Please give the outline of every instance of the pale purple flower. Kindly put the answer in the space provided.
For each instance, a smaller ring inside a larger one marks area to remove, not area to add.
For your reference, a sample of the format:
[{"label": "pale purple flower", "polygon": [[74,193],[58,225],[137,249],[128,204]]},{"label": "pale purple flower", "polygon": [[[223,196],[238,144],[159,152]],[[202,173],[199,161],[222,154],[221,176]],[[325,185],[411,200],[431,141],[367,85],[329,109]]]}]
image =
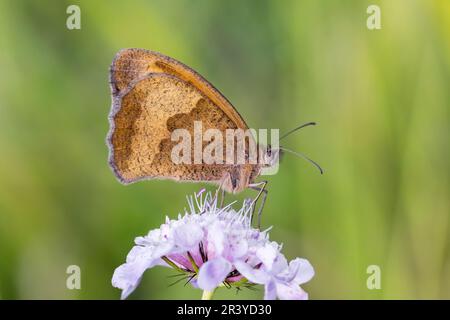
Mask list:
[{"label": "pale purple flower", "polygon": [[257,255],[260,259],[261,263],[251,263],[240,261],[235,261],[235,267],[240,273],[243,276],[253,283],[265,285],[265,292],[264,299],[271,300],[278,298],[284,300],[308,300],[308,294],[301,289],[300,285],[309,281],[314,275],[314,270],[310,263],[305,259],[297,258],[293,260],[288,264],[286,258],[278,251],[277,244],[273,242],[257,250]]},{"label": "pale purple flower", "polygon": [[261,231],[251,227],[251,206],[246,201],[239,211],[232,209],[231,204],[223,208],[217,207],[217,198],[208,193],[203,198],[203,191],[198,194],[188,198],[189,209],[175,220],[166,219],[165,223],[158,229],[151,230],[146,236],[134,239],[136,244],[129,253],[125,263],[115,270],[112,280],[112,285],[122,290],[121,298],[124,299],[136,289],[145,271],[157,265],[171,267],[186,275],[192,285],[206,291],[214,291],[218,286],[237,287],[261,284],[265,286],[265,299],[307,299],[308,295],[298,286],[312,279],[315,272],[307,260],[296,258],[288,264],[281,252],[281,246],[269,240],[268,230]]}]

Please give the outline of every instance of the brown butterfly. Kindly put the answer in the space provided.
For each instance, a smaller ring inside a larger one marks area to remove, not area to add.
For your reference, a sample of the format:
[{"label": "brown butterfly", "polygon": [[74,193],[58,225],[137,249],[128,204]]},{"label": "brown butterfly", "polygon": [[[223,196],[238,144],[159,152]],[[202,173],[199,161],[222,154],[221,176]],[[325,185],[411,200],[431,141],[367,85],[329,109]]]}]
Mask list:
[{"label": "brown butterfly", "polygon": [[[258,145],[258,155],[264,159],[254,164],[247,163],[239,164],[174,164],[170,156],[175,143],[170,137],[175,129],[184,128],[192,133],[194,121],[201,121],[204,130],[212,128],[222,131],[229,129],[239,129],[248,130],[247,124],[230,102],[211,84],[195,71],[178,61],[162,54],[142,49],[124,49],[117,53],[110,67],[110,85],[112,93],[112,108],[109,116],[110,128],[107,139],[109,150],[109,163],[119,181],[126,184],[145,179],[170,179],[178,181],[207,182],[219,185],[221,189],[231,193],[238,193],[249,187],[259,191],[257,199],[264,192],[263,202],[267,194],[266,181],[255,182],[262,169],[272,166],[278,161],[281,149]],[[292,130],[288,134],[300,128],[315,123],[309,123]]]}]

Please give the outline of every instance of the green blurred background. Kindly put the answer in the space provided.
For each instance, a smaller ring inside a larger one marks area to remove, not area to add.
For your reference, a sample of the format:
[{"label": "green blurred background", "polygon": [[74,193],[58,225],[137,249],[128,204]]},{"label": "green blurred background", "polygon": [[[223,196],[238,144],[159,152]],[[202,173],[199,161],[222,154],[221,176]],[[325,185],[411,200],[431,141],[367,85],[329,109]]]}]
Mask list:
[{"label": "green blurred background", "polygon": [[[108,167],[105,141],[110,100],[108,69],[114,55],[121,48],[138,47],[156,50],[180,60],[200,72],[226,95],[253,128],[278,128],[285,131],[301,123],[314,120],[320,125],[297,133],[284,142],[286,147],[305,152],[325,168],[326,172],[322,177],[306,162],[286,155],[276,176],[269,177],[269,195],[263,218],[264,226],[274,225],[271,238],[284,244],[284,252],[289,259],[299,256],[309,259],[316,269],[316,277],[304,287],[313,299],[371,299],[450,298],[449,142],[450,70],[450,0],[343,1],[319,0],[295,1],[211,1],[207,0],[157,1],[1,1],[0,9],[0,298],[67,299],[119,298],[119,291],[110,284],[113,269],[123,262],[136,237],[161,224],[165,215],[175,217],[185,206],[185,195],[201,189],[199,184],[179,184],[168,181],[149,181],[127,186],[119,184]],[[170,287],[172,270],[157,268],[146,272],[141,285],[131,298],[198,299],[202,293],[188,286],[178,285]],[[371,4],[381,5],[382,30],[371,31],[366,28],[367,8]],[[67,290],[66,285],[66,267],[72,264],[80,265],[82,290]],[[381,290],[368,290],[366,267],[379,264],[382,273]],[[66,9],[72,3],[81,7],[81,30],[68,30]],[[221,288],[216,298],[262,298],[263,290],[239,292]]]}]

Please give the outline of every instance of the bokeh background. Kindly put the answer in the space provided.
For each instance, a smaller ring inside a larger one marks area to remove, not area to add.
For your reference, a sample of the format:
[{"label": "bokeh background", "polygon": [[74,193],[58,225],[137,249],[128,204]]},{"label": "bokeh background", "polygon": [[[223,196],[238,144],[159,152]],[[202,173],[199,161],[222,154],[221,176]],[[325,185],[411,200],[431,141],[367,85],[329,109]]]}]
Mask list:
[{"label": "bokeh background", "polygon": [[[449,142],[450,70],[450,2],[446,0],[344,1],[314,0],[296,1],[220,1],[198,0],[98,1],[0,0],[0,298],[7,299],[118,299],[119,291],[110,284],[113,269],[123,262],[134,238],[161,224],[166,214],[173,217],[185,207],[185,195],[199,190],[203,186],[165,181],[149,181],[127,186],[119,184],[108,167],[105,140],[110,102],[108,67],[115,53],[124,47],[138,47],[156,50],[182,61],[200,72],[226,95],[253,128],[278,128],[285,131],[301,123],[314,120],[320,126],[299,132],[285,141],[286,146],[306,153],[326,168],[323,177],[305,161],[286,155],[276,176],[269,177],[269,195],[263,218],[264,226],[274,225],[271,238],[284,244],[284,252],[289,259],[299,256],[309,259],[316,269],[316,277],[304,287],[313,299],[375,299],[450,298]],[[170,286],[172,270],[157,268],[146,273],[140,287],[131,297],[137,299],[198,299],[201,292],[188,286]],[[382,11],[382,30],[371,31],[366,28],[367,6],[378,4]],[[66,267],[73,264],[80,265],[82,290],[67,290],[66,285]],[[261,298],[264,291],[234,291],[221,288],[215,297],[235,299]],[[72,3],[81,7],[81,30],[68,30],[66,9]],[[381,290],[367,290],[366,283],[368,265],[381,266]]]}]

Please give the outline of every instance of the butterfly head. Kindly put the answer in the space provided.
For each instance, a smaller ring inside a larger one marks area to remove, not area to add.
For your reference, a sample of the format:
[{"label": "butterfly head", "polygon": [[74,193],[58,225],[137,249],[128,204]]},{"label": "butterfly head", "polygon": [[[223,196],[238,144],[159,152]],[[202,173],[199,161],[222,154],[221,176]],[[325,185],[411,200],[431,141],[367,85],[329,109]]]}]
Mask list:
[{"label": "butterfly head", "polygon": [[262,163],[264,168],[270,168],[275,166],[278,165],[280,159],[282,154],[282,150],[280,148],[276,148],[272,147],[269,143],[265,148],[263,152],[263,159]]}]

